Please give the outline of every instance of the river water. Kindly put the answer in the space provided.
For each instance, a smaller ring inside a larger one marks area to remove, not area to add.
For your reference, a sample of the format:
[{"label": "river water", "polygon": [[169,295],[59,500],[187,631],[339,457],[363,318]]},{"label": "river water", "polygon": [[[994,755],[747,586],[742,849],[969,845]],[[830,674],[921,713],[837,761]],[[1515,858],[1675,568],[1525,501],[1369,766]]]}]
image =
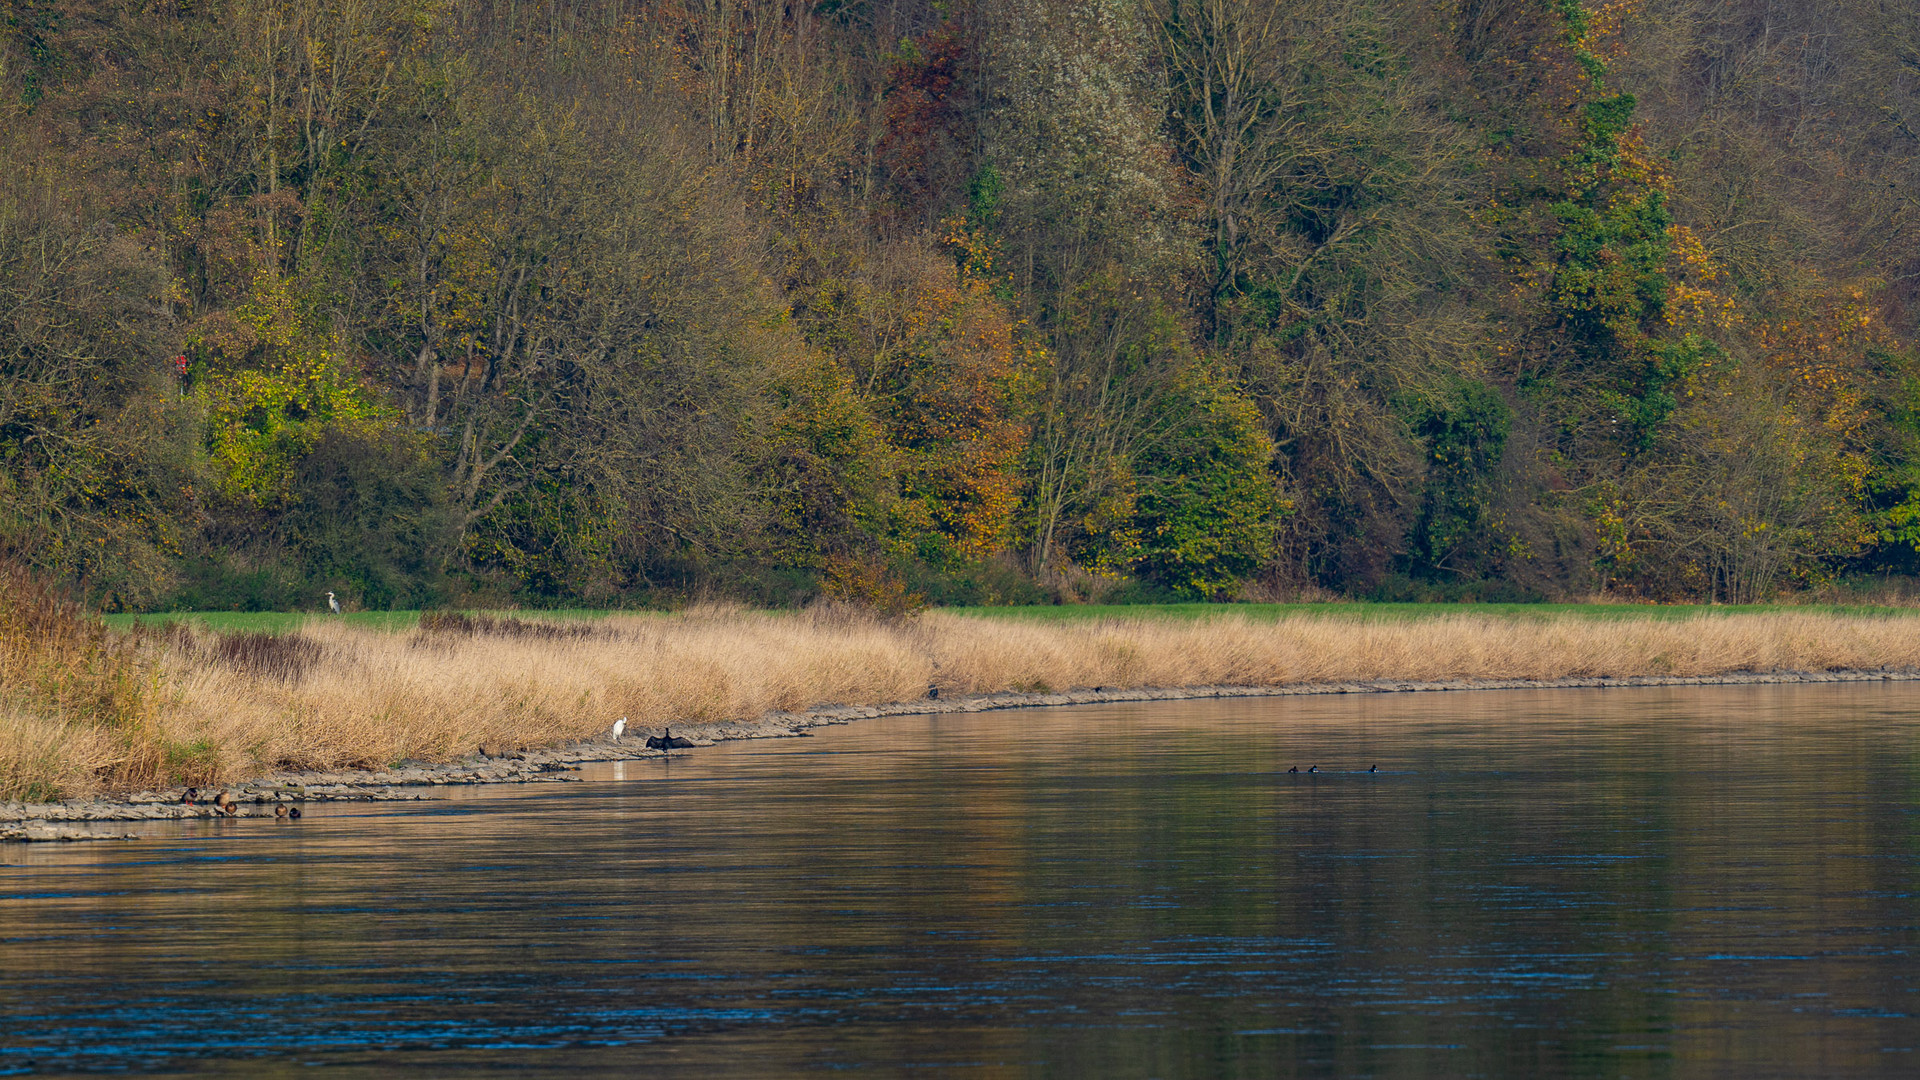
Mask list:
[{"label": "river water", "polygon": [[726,744],[663,760],[590,767],[584,783],[444,790],[445,802],[315,805],[305,820],[166,823],[125,844],[0,846],[0,1074],[111,1070],[141,1073],[410,1075],[615,1073],[660,1076],[785,1076],[811,1072],[998,1077],[1487,1076],[1907,1076],[1920,1074],[1920,686],[1886,684],[1435,693],[1137,704],[866,721],[803,738]]}]

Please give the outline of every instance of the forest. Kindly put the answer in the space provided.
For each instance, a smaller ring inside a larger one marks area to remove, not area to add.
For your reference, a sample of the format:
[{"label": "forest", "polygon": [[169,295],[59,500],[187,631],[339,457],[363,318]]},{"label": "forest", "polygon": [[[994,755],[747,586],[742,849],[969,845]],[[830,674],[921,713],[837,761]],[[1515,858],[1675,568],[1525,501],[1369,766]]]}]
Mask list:
[{"label": "forest", "polygon": [[362,610],[452,605],[645,607],[716,598],[782,608],[829,596],[899,612],[923,605],[1307,598],[1759,600],[1920,574],[1920,13],[1912,0],[424,0],[6,0],[0,36],[0,553],[110,611],[315,609],[328,589]]}]

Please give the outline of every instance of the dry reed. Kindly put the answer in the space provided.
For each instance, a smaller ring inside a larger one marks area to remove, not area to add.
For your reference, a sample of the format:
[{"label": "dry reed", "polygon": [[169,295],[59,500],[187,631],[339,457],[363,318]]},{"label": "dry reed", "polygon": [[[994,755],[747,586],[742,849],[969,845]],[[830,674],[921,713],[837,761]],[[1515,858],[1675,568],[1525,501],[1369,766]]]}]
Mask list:
[{"label": "dry reed", "polygon": [[826,703],[872,703],[916,699],[936,684],[944,696],[1102,686],[1113,688],[1283,684],[1378,679],[1431,680],[1718,674],[1745,671],[1920,667],[1920,620],[1788,612],[1659,619],[1512,618],[1459,613],[1391,623],[1306,616],[1265,623],[1228,615],[1195,621],[1150,620],[1032,623],[934,613],[896,622],[835,611],[786,615],[709,608],[673,616],[614,616],[592,624],[435,619],[410,634],[393,634],[315,619],[296,635],[271,641],[192,630],[145,638],[143,646],[167,691],[156,714],[130,727],[16,713],[0,716],[0,798],[188,781],[231,781],[281,770],[382,766],[401,759],[441,759],[469,754],[479,747],[534,748],[595,735],[621,714],[636,728],[738,718]]}]

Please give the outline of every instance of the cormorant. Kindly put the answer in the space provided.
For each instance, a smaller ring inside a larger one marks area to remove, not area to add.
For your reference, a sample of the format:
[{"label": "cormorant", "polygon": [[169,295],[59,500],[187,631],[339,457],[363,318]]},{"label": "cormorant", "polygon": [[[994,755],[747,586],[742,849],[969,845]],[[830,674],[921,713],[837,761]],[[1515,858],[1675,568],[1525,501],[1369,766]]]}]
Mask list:
[{"label": "cormorant", "polygon": [[665,750],[690,748],[694,746],[692,742],[684,738],[670,736],[670,725],[664,727],[662,736],[648,736],[645,744],[648,749],[656,749]]}]

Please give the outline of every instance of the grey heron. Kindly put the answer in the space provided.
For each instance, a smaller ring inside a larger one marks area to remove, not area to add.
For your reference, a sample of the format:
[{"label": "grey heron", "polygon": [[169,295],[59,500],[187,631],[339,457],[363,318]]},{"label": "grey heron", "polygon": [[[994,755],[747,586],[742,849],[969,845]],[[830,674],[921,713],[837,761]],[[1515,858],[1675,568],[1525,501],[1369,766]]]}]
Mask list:
[{"label": "grey heron", "polygon": [[327,591],[327,600],[330,611],[335,614],[340,614],[342,610],[341,606],[332,591]]}]

